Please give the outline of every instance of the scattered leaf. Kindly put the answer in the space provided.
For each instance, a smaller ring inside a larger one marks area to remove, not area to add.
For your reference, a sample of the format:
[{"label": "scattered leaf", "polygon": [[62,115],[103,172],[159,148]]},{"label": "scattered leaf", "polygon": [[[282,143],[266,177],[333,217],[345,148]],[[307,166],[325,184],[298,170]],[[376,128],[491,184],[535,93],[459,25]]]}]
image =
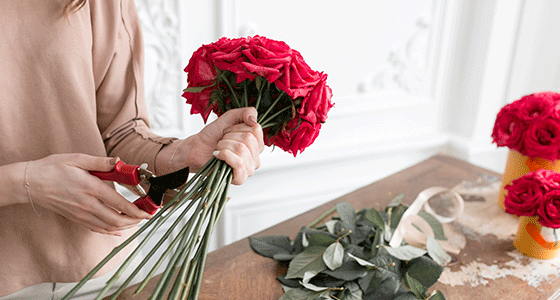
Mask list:
[{"label": "scattered leaf", "polygon": [[407,245],[403,245],[405,246],[395,247],[395,248],[388,246],[385,247],[385,249],[389,254],[398,259],[408,261],[413,259],[424,255],[427,253],[426,250],[421,249],[413,246]]},{"label": "scattered leaf", "polygon": [[343,263],[340,267],[334,270],[326,270],[322,272],[335,278],[347,281],[352,281],[356,279],[361,278],[367,275],[367,269],[359,265],[356,261],[352,260],[348,260]]},{"label": "scattered leaf", "polygon": [[430,287],[436,283],[444,269],[443,267],[428,257],[426,256],[422,256],[415,259],[409,262],[408,267],[407,274],[420,282],[424,287]]},{"label": "scattered leaf", "polygon": [[363,295],[362,291],[359,286],[359,285],[354,282],[347,282],[344,286],[344,293],[343,291],[344,296],[345,297],[341,299],[348,300],[362,300],[362,295]]},{"label": "scattered leaf", "polygon": [[436,291],[432,294],[430,296],[428,299],[429,300],[444,300],[446,299],[441,291],[438,290]]},{"label": "scattered leaf", "polygon": [[305,272],[310,271],[321,272],[327,268],[323,260],[323,254],[326,249],[325,247],[317,246],[310,246],[301,253],[295,256],[293,260],[290,262],[286,278],[288,279],[299,278],[303,278]]},{"label": "scattered leaf", "polygon": [[372,223],[376,228],[380,230],[384,230],[385,228],[385,223],[381,215],[375,208],[371,208],[367,213],[366,215],[366,219]]},{"label": "scattered leaf", "polygon": [[413,294],[419,299],[424,299],[427,291],[427,288],[422,285],[423,284],[411,276],[407,273],[405,275],[405,282],[408,287]]},{"label": "scattered leaf", "polygon": [[447,240],[446,236],[445,238],[444,230],[442,225],[434,216],[429,213],[425,211],[420,211],[418,215],[424,219],[430,226],[434,232],[435,238],[435,239],[440,240]]},{"label": "scattered leaf", "polygon": [[344,249],[342,245],[337,241],[337,242],[333,243],[329,246],[327,248],[323,254],[323,259],[325,263],[330,270],[334,270],[342,265],[344,256]]},{"label": "scattered leaf", "polygon": [[254,251],[263,256],[270,258],[274,258],[275,255],[283,254],[284,255],[290,255],[292,250],[292,246],[289,237],[280,235],[270,235],[272,236],[254,237],[249,237],[250,246]]},{"label": "scattered leaf", "polygon": [[299,288],[294,288],[296,289],[291,289],[286,292],[279,300],[316,300],[320,297],[326,293],[328,294],[328,290],[326,291],[318,291],[320,292]]},{"label": "scattered leaf", "polygon": [[450,262],[452,258],[451,257],[441,246],[437,240],[430,236],[428,236],[426,247],[427,247],[428,255],[435,261],[439,264],[443,266]]}]

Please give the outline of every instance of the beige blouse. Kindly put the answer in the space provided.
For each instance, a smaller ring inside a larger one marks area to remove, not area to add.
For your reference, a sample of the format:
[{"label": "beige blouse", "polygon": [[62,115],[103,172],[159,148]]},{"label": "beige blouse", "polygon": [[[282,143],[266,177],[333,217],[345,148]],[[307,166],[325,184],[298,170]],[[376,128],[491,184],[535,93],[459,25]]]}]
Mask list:
[{"label": "beige blouse", "polygon": [[[39,159],[54,153],[83,153],[99,156],[118,156],[128,164],[147,162],[153,169],[157,153],[170,139],[158,137],[150,131],[143,92],[143,58],[141,29],[133,0],[88,0],[85,7],[67,16],[63,15],[64,0],[0,0],[0,165]],[[121,237],[98,234],[57,214],[38,207],[38,217],[29,204],[0,206],[0,296],[10,294],[24,287],[43,282],[69,282],[78,281],[115,247],[132,233],[126,230]],[[97,273],[103,274],[118,264],[124,258],[122,254]]]}]

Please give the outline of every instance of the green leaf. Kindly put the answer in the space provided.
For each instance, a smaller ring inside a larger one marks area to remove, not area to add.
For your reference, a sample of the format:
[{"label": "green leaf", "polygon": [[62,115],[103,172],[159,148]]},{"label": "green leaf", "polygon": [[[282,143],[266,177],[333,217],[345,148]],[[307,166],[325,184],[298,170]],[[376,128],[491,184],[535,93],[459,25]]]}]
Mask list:
[{"label": "green leaf", "polygon": [[392,200],[387,207],[388,208],[395,207],[401,205],[402,201],[404,198],[404,193],[401,193],[392,199]]},{"label": "green leaf", "polygon": [[318,232],[320,233],[307,234],[306,232],[305,236],[307,240],[308,244],[308,248],[310,246],[320,246],[327,247],[335,242],[336,242],[336,238],[331,237],[327,232]]},{"label": "green leaf", "polygon": [[368,269],[377,269],[377,266],[370,262],[360,258],[356,256],[349,253],[348,252],[348,256],[353,259],[360,265],[365,267]]},{"label": "green leaf", "polygon": [[422,283],[417,280],[411,276],[407,273],[405,275],[405,281],[407,286],[418,299],[424,299],[427,291],[427,287],[423,286]]},{"label": "green leaf", "polygon": [[338,215],[342,221],[348,223],[353,226],[355,226],[354,225],[356,221],[356,213],[354,208],[347,202],[340,202],[335,205]]},{"label": "green leaf", "polygon": [[438,290],[433,293],[432,293],[428,299],[429,300],[444,300],[446,299],[441,291]]},{"label": "green leaf", "polygon": [[313,300],[320,299],[321,296],[329,293],[329,291],[318,291],[320,292],[305,289],[297,288],[293,289],[291,289],[286,292],[279,300]]},{"label": "green leaf", "polygon": [[301,253],[295,256],[293,260],[289,263],[288,271],[286,277],[288,279],[299,278],[303,278],[305,272],[312,271],[319,273],[327,268],[323,260],[323,254],[327,248],[319,246],[310,246]]},{"label": "green leaf", "polygon": [[347,260],[338,268],[334,270],[324,270],[323,273],[335,278],[347,281],[352,281],[356,279],[361,278],[367,275],[367,269],[361,266],[354,260]]},{"label": "green leaf", "polygon": [[398,291],[401,284],[397,279],[393,278],[387,278],[380,283],[374,291],[365,295],[364,298],[366,300],[389,299],[393,299],[394,295]]},{"label": "green leaf", "polygon": [[407,274],[420,282],[424,286],[428,288],[435,284],[439,278],[444,269],[444,268],[430,258],[426,256],[422,256],[411,261],[409,263]]},{"label": "green leaf", "polygon": [[421,217],[428,223],[434,232],[434,235],[437,240],[447,240],[444,231],[442,224],[432,215],[431,214],[426,212],[427,211],[421,211],[417,214]]},{"label": "green leaf", "polygon": [[425,250],[415,247],[408,245],[397,247],[395,248],[387,246],[386,245],[385,249],[388,253],[394,257],[399,259],[408,261],[422,256],[427,253]]},{"label": "green leaf", "polygon": [[342,265],[344,256],[344,249],[342,245],[337,241],[338,242],[333,243],[329,246],[327,248],[323,254],[323,259],[325,263],[330,270],[334,270],[338,268]]},{"label": "green leaf", "polygon": [[394,232],[403,215],[407,209],[407,207],[402,205],[394,207],[391,211],[390,218],[389,224],[390,223],[391,232]]},{"label": "green leaf", "polygon": [[345,300],[362,300],[362,295],[363,295],[362,291],[359,286],[359,285],[354,282],[347,282],[344,286],[344,291],[343,293],[344,295],[342,299]]},{"label": "green leaf", "polygon": [[195,93],[199,93],[203,91],[205,89],[214,85],[215,84],[213,84],[208,86],[194,87],[189,87],[183,90],[184,92]]},{"label": "green leaf", "polygon": [[451,257],[441,246],[437,240],[430,236],[428,236],[426,247],[427,247],[428,254],[434,261],[443,266],[450,262],[452,258]]},{"label": "green leaf", "polygon": [[328,287],[317,286],[317,285],[310,283],[310,280],[316,276],[317,274],[317,272],[313,271],[308,271],[306,272],[305,273],[303,279],[301,283],[306,289],[316,291],[323,291],[328,289]]},{"label": "green leaf", "polygon": [[383,231],[381,230],[377,230],[375,233],[374,239],[373,239],[370,253],[372,257],[377,255],[380,246],[381,247],[383,244]]},{"label": "green leaf", "polygon": [[375,208],[371,208],[366,214],[366,219],[372,223],[376,228],[380,230],[384,230],[385,228],[385,223],[381,215]]},{"label": "green leaf", "polygon": [[286,279],[286,274],[282,274],[282,275],[277,276],[277,279],[283,286],[287,286],[293,288],[298,288],[302,286],[299,279]]},{"label": "green leaf", "polygon": [[250,247],[256,252],[261,255],[269,258],[273,258],[279,255],[291,255],[292,247],[289,237],[280,235],[270,235],[272,236],[254,237],[249,237]]}]

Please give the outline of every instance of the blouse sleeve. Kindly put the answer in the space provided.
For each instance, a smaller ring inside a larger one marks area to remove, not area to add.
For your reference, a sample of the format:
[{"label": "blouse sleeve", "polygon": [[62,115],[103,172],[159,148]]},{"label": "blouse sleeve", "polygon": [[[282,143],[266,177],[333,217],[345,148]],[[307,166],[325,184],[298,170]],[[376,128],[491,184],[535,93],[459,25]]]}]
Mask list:
[{"label": "blouse sleeve", "polygon": [[89,1],[91,10],[93,41],[92,48],[93,58],[94,78],[96,89],[97,121],[107,152],[109,156],[118,156],[127,163],[137,165],[146,162],[153,171],[155,167],[155,159],[158,153],[164,145],[171,143],[173,139],[158,136],[151,131],[144,97],[143,74],[143,43],[140,23],[135,5],[133,0],[110,1],[104,0]]}]

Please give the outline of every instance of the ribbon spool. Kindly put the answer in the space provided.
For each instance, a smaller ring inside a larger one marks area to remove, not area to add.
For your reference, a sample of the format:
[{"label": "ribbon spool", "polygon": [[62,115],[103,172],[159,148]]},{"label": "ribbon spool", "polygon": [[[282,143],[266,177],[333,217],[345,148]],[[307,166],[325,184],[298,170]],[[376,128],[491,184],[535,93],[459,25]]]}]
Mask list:
[{"label": "ribbon spool", "polygon": [[[422,218],[417,215],[422,208],[443,224],[452,222],[460,216],[464,210],[464,200],[458,193],[450,189],[443,187],[430,187],[420,192],[417,197],[402,216],[400,221],[388,245],[394,247],[400,246],[405,235],[409,236],[416,242],[425,244],[428,235],[434,236],[431,226]],[[447,209],[448,214],[443,214],[445,207],[436,206],[432,207],[429,200],[442,193],[447,193],[451,194],[449,207],[454,209]],[[459,250],[454,246],[445,242],[439,242],[445,250],[457,254]]]}]

